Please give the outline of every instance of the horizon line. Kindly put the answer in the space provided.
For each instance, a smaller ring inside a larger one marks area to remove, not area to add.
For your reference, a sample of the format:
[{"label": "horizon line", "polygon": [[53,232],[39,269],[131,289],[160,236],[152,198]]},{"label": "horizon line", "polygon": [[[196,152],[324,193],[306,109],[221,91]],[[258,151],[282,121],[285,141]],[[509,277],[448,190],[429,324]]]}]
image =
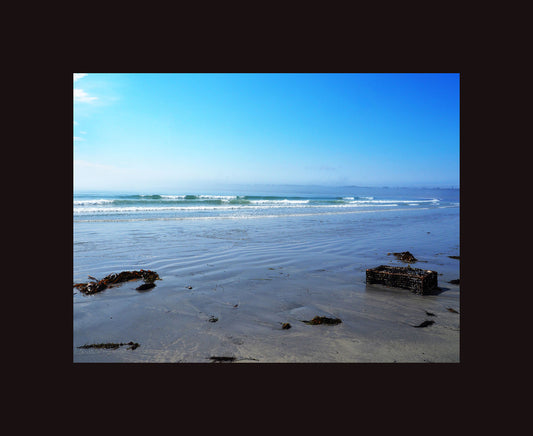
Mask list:
[{"label": "horizon line", "polygon": [[[211,184],[207,182],[198,182],[200,189],[203,188],[209,187],[209,185],[216,185],[221,188],[229,186],[240,187],[259,187],[263,186],[274,187],[304,187],[308,188],[313,187],[328,188],[332,189],[337,188],[354,188],[377,189],[449,189],[456,190],[460,189],[460,185],[443,185],[428,185],[416,186],[394,185],[324,185],[316,184],[280,183],[231,183],[233,182],[217,183]],[[165,190],[178,188],[178,185],[174,188],[168,187],[160,187],[134,188],[130,189],[126,188],[77,188],[73,187],[73,192],[91,191],[104,192],[108,192],[112,191],[117,192],[132,192],[152,190],[153,191]]]}]

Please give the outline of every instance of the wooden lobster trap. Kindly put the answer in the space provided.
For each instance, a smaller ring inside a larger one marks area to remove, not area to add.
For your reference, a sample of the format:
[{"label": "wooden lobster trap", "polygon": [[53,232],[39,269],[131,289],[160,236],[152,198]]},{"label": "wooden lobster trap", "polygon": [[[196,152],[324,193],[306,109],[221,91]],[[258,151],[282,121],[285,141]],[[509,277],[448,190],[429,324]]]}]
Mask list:
[{"label": "wooden lobster trap", "polygon": [[428,293],[438,287],[438,283],[437,272],[418,268],[390,266],[383,265],[370,269],[366,269],[366,284],[382,284],[386,286],[403,288],[412,290],[415,293],[423,295]]}]

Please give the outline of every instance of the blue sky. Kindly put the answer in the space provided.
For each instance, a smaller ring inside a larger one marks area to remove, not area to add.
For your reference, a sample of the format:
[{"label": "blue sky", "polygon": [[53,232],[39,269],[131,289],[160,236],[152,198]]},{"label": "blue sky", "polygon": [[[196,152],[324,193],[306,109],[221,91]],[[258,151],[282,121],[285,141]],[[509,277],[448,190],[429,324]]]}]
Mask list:
[{"label": "blue sky", "polygon": [[459,74],[95,74],[75,73],[74,78],[74,190],[154,190],[179,191],[197,186],[217,186],[223,184],[290,184],[433,187],[459,187]]}]

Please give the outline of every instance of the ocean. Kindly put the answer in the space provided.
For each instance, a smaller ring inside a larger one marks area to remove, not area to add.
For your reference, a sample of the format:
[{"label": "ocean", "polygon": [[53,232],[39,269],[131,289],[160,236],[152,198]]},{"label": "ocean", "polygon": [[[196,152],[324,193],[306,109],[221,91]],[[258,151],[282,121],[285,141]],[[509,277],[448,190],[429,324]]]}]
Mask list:
[{"label": "ocean", "polygon": [[459,191],[455,189],[410,189],[341,187],[337,188],[317,187],[285,187],[242,188],[238,190],[228,191],[145,193],[103,193],[95,192],[75,193],[74,198],[74,222],[103,221],[167,220],[194,219],[276,217],[292,215],[313,215],[386,210],[397,208],[406,208],[427,209],[459,206]]},{"label": "ocean", "polygon": [[[460,285],[448,283],[460,277],[460,261],[449,256],[460,256],[460,198],[458,189],[267,186],[243,186],[223,189],[174,190],[150,192],[75,192],[73,200],[73,282],[78,283],[127,270],[151,269],[162,278],[148,293],[134,290],[138,283],[127,283],[90,296],[73,290],[73,357],[75,362],[209,362],[209,356],[225,354],[254,362],[459,362],[459,315],[447,309],[460,310]],[[418,296],[409,291],[365,285],[365,269],[383,265],[404,265],[389,253],[410,251],[419,261],[412,266],[438,271],[440,291],[434,295]],[[84,344],[137,341],[141,346],[133,351],[122,348],[115,350],[78,349]],[[344,320],[339,326],[315,327],[299,322],[317,315],[334,316]],[[411,328],[427,318],[426,312],[434,313],[436,322],[429,328]],[[280,324],[289,321],[293,328],[280,334]]]}]

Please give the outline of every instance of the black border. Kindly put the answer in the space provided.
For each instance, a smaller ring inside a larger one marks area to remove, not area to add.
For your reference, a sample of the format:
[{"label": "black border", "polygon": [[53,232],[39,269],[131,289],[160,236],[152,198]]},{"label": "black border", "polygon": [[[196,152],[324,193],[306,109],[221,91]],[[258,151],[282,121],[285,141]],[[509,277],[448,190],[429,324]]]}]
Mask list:
[{"label": "black border", "polygon": [[[70,314],[60,324],[60,329],[69,333],[63,333],[64,344],[61,356],[61,366],[69,369],[66,373],[70,383],[87,387],[104,385],[119,386],[121,397],[138,396],[136,392],[140,388],[150,390],[156,384],[172,396],[175,388],[179,391],[185,389],[192,401],[210,402],[210,394],[219,393],[223,399],[225,392],[231,392],[233,398],[241,392],[253,392],[260,397],[275,386],[280,390],[277,400],[283,408],[285,397],[289,398],[287,407],[299,397],[303,403],[320,393],[330,392],[334,395],[346,394],[349,402],[355,395],[365,401],[373,400],[377,408],[385,402],[428,401],[437,391],[446,398],[444,391],[449,390],[454,398],[458,393],[455,388],[465,380],[465,376],[474,374],[479,347],[473,336],[472,326],[475,322],[473,296],[474,283],[470,280],[465,268],[461,267],[461,316],[460,363],[439,363],[435,364],[419,363],[397,364],[327,363],[270,364],[252,363],[241,365],[198,363],[190,364],[72,363],[72,307],[70,299],[57,298],[63,313]],[[473,210],[470,202],[472,198],[468,193],[469,176],[464,169],[471,159],[465,131],[469,80],[460,72],[461,123],[460,143],[461,175],[460,191],[461,199],[461,220],[460,239],[461,261],[468,265],[472,261],[465,238],[470,225],[467,214]],[[68,229],[64,251],[70,255],[65,263],[65,289],[71,286],[72,268],[72,235],[71,206],[73,173],[72,168],[73,154],[70,161],[66,160],[65,165],[70,171],[62,174],[60,181],[65,191],[65,222],[60,228],[61,233]],[[65,104],[72,108],[71,82],[73,72],[128,72],[209,72],[209,69],[193,67],[185,71],[175,70],[136,68],[90,68],[86,65],[77,65],[75,69],[64,74],[65,94]],[[276,69],[271,72],[388,72],[373,68],[369,71],[328,68]],[[438,68],[429,70],[410,67],[404,70],[396,68],[389,72],[459,72],[457,68]],[[65,116],[65,146],[72,147],[72,117]],[[235,68],[217,68],[215,72],[233,72]],[[257,70],[244,68],[246,72],[269,72],[267,68]],[[380,393],[383,388],[391,396],[386,398]],[[337,405],[343,400],[341,395],[335,400]],[[346,403],[341,409],[347,410]]]}]

